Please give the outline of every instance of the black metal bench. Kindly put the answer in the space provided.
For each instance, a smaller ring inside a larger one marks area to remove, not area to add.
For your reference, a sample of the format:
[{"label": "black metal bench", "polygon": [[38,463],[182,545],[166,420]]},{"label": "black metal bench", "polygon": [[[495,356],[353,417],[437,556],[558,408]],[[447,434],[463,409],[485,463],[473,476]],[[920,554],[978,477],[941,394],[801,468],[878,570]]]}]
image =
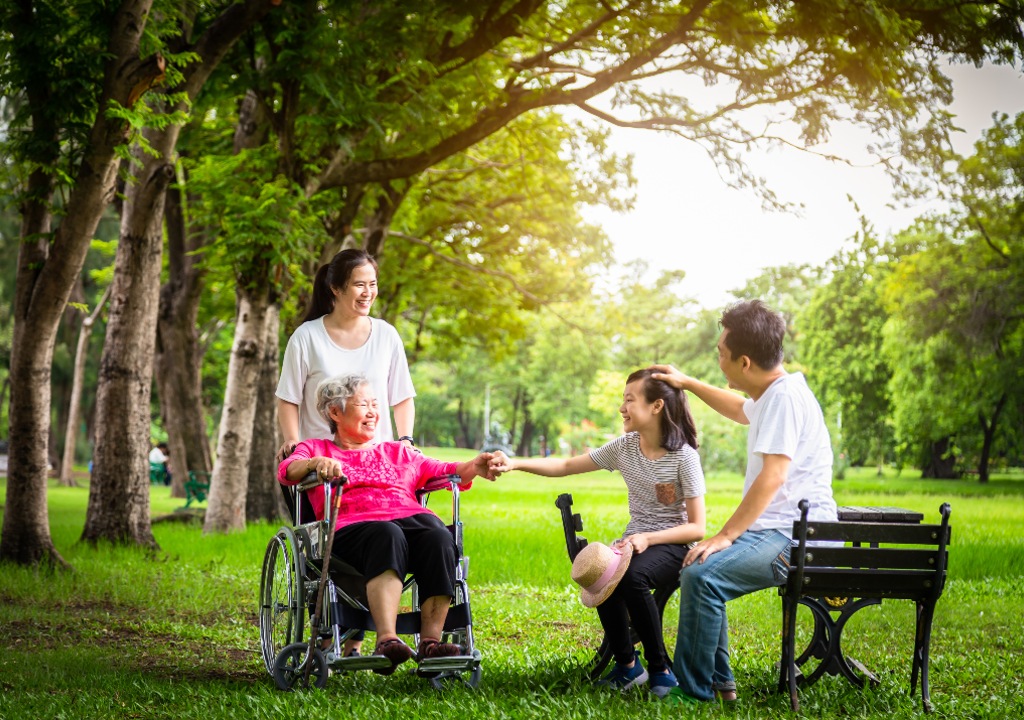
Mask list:
[{"label": "black metal bench", "polygon": [[[800,501],[801,519],[794,523],[794,544],[790,557],[791,568],[786,584],[780,588],[783,611],[782,656],[778,690],[790,692],[792,710],[798,711],[797,684],[810,685],[826,673],[842,675],[861,688],[866,683],[878,684],[878,679],[857,662],[845,656],[842,649],[842,631],[852,616],[864,607],[880,604],[883,598],[913,600],[916,604],[916,626],[910,690],[913,695],[920,674],[923,710],[931,711],[928,681],[929,646],[934,609],[945,585],[948,552],[950,504],[940,506],[940,524],[918,524],[921,514],[894,508],[842,508],[839,522],[808,521],[808,501]],[[807,649],[798,657],[795,651],[796,613],[800,604],[809,608],[814,616],[814,635]],[[799,668],[813,655],[822,661],[813,672],[805,676]],[[807,541],[818,542],[832,541],[844,543],[842,547],[809,545]]]}]

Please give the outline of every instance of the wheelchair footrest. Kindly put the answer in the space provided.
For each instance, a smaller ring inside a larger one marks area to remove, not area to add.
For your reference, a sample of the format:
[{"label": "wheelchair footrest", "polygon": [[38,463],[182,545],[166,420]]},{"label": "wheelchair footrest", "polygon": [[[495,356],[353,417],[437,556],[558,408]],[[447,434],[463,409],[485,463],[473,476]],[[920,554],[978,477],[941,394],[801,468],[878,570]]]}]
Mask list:
[{"label": "wheelchair footrest", "polygon": [[381,655],[359,655],[361,656],[339,657],[335,656],[331,658],[329,663],[331,668],[336,671],[341,672],[379,669],[386,668],[391,666],[391,661],[387,658]]},{"label": "wheelchair footrest", "polygon": [[480,665],[481,661],[479,655],[462,655],[458,656],[453,656],[434,658],[428,658],[421,661],[417,667],[417,671],[423,673],[460,672],[464,672],[474,670]]}]

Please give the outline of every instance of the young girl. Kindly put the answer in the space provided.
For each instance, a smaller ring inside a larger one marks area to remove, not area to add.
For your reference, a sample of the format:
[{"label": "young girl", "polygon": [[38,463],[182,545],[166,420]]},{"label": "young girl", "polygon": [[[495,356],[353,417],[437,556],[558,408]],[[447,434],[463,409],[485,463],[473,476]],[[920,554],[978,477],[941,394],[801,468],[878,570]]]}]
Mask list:
[{"label": "young girl", "polygon": [[[498,472],[519,470],[550,477],[562,477],[601,469],[619,470],[627,486],[630,520],[621,539],[612,544],[616,548],[632,545],[632,557],[627,570],[610,596],[596,607],[616,664],[600,682],[623,691],[649,681],[651,691],[661,698],[677,685],[663,640],[661,618],[651,591],[656,587],[676,582],[689,544],[701,540],[705,533],[704,478],[697,449],[696,429],[684,392],[651,377],[653,370],[643,369],[629,375],[619,410],[623,420],[624,435],[587,454],[569,458],[495,458],[492,469]],[[649,671],[645,670],[632,646],[630,623],[642,642]]]}]

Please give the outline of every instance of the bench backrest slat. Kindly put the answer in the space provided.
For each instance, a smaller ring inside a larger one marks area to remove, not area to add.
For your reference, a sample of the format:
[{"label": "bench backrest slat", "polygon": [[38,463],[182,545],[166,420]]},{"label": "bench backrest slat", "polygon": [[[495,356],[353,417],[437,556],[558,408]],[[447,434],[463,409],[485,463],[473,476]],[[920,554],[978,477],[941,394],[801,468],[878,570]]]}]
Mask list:
[{"label": "bench backrest slat", "polygon": [[[874,569],[901,569],[934,572],[939,562],[938,548],[919,549],[853,547],[809,547],[805,561],[805,572],[817,567],[833,568]],[[798,549],[794,547],[791,552],[791,564],[796,562]]]},{"label": "bench backrest slat", "polygon": [[924,518],[922,513],[901,508],[886,506],[843,506],[838,509],[839,520],[844,521],[889,522],[920,523]]},{"label": "bench backrest slat", "polygon": [[[829,597],[834,595],[853,596],[860,598],[876,597],[921,600],[928,598],[941,589],[936,587],[936,583],[940,581],[935,572],[931,571],[814,568],[805,570],[802,594],[822,597]],[[851,588],[856,588],[856,593],[852,592]]]},{"label": "bench backrest slat", "polygon": [[[807,523],[807,540],[811,542],[830,541],[931,546],[937,546],[945,535],[945,543],[949,543],[949,527],[935,524],[916,525],[912,524],[861,522],[832,522],[812,521]],[[799,520],[794,525],[794,537],[798,537]]]}]

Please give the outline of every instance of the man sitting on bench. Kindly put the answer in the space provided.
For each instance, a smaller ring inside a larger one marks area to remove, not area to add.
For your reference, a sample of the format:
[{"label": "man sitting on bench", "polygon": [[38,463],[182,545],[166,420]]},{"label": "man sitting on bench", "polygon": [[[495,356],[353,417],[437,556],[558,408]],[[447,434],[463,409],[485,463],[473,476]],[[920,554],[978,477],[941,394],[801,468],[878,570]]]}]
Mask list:
[{"label": "man sitting on bench", "polygon": [[673,668],[679,683],[664,699],[675,704],[736,698],[736,687],[729,661],[728,630],[725,603],[740,596],[785,583],[794,520],[800,519],[799,500],[809,498],[813,520],[836,520],[836,505],[832,496],[832,449],[821,408],[801,373],[787,373],[782,364],[785,321],[758,300],[739,303],[724,311],[720,323],[723,329],[718,341],[718,361],[730,388],[743,392],[750,398],[692,379],[671,366],[655,366],[655,377],[694,394],[719,414],[749,427],[747,464],[742,501],[718,533],[698,543],[685,557],[680,578],[680,613]]}]

